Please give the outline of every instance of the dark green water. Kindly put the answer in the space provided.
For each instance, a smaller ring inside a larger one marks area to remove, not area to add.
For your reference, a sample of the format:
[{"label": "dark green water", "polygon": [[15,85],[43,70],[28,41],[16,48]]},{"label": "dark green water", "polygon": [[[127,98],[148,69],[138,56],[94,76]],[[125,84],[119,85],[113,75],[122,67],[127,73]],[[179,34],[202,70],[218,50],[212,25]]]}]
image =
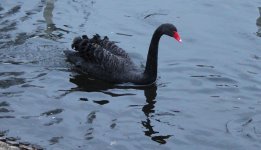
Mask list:
[{"label": "dark green water", "polygon": [[[200,0],[196,1],[182,0],[123,1],[119,0],[110,1],[68,0],[58,1],[50,0],[32,1],[15,0],[0,2],[0,131],[5,133],[6,137],[19,137],[21,141],[25,141],[42,146],[47,149],[156,149],[172,150],[177,149],[218,149],[257,150],[261,149],[261,32],[260,10],[261,2],[257,0],[245,1],[232,0],[228,1]],[[151,37],[153,32],[158,25],[168,22],[176,25],[183,40],[182,45],[167,37],[162,37],[160,44],[159,54],[158,79],[155,85],[139,88],[113,85],[92,79],[73,71],[70,64],[66,60],[62,50],[70,49],[71,42],[74,37],[83,34],[91,35],[97,33],[108,36],[128,52],[139,62],[144,62]]]}]

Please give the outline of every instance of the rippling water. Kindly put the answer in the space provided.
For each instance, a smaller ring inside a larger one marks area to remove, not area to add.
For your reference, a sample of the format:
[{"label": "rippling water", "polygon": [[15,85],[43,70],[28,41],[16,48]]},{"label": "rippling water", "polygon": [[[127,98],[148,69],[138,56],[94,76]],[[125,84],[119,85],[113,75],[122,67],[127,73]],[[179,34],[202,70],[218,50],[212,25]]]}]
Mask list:
[{"label": "rippling water", "polygon": [[[261,20],[261,2],[257,0],[248,1],[226,0],[217,1],[208,0],[188,1],[190,0],[140,1],[136,0],[129,2],[117,0],[109,2],[101,0],[66,0],[62,1],[48,0],[28,1],[14,0],[0,2],[0,128],[0,132],[4,133],[6,137],[19,137],[21,141],[25,141],[42,146],[47,149],[182,149],[257,149],[261,149],[261,48]],[[174,23],[177,27],[184,42],[180,44],[167,37],[161,38],[159,56],[159,71],[157,83],[148,87],[131,87],[123,85],[113,85],[92,79],[75,72],[65,58],[63,50],[70,49],[70,45],[73,38],[81,34],[87,34],[91,35],[97,33],[108,36],[126,50],[139,62],[144,62],[151,36],[156,26],[166,22]]]}]

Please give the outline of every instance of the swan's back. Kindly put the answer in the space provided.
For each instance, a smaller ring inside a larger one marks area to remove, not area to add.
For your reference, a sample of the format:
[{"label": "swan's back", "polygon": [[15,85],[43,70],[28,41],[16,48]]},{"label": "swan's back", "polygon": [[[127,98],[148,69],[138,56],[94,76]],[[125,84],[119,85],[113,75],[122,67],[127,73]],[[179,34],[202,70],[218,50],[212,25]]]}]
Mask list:
[{"label": "swan's back", "polygon": [[100,47],[104,49],[105,51],[110,52],[114,55],[120,57],[124,58],[130,61],[130,58],[126,52],[121,48],[117,46],[115,42],[109,40],[109,39],[106,35],[102,40],[98,34],[97,34],[92,37],[94,38],[89,39],[86,34],[81,37],[76,37],[73,41],[72,48],[76,50],[77,51],[81,52],[85,52],[91,50],[91,51],[95,49],[96,48]]},{"label": "swan's back", "polygon": [[[83,72],[104,80],[109,79],[110,81],[129,80],[128,75],[129,74],[135,73],[136,69],[137,69],[127,53],[116,45],[115,42],[109,41],[108,37],[105,36],[102,40],[98,34],[96,34],[90,39],[85,35],[78,37],[73,40],[72,47],[76,52],[68,51],[64,51],[68,59],[78,67],[76,68]],[[133,74],[131,78],[136,77]]]}]

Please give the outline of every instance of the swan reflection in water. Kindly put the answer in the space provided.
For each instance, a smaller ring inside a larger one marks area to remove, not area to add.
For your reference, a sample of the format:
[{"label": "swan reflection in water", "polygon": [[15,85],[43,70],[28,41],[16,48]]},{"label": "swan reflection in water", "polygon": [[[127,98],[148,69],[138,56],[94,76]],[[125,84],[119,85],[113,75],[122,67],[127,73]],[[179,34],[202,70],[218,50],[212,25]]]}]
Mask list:
[{"label": "swan reflection in water", "polygon": [[257,35],[257,36],[261,37],[261,7],[258,7],[260,16],[259,17],[258,19],[257,17],[256,24],[258,28]]},{"label": "swan reflection in water", "polygon": [[146,116],[147,117],[145,121],[142,121],[142,125],[148,130],[144,131],[145,135],[151,137],[152,140],[162,144],[164,144],[166,143],[166,139],[167,139],[172,136],[170,135],[162,135],[154,136],[154,134],[158,134],[160,132],[154,131],[153,126],[151,123],[150,116],[155,113],[154,107],[155,107],[157,92],[157,86],[158,85],[154,84],[144,89],[144,96],[145,94],[147,104],[143,106],[142,110]]},{"label": "swan reflection in water", "polygon": [[87,76],[85,75],[76,75],[71,78],[70,77],[70,82],[71,82],[77,85],[78,86],[70,91],[71,92],[76,91],[97,92],[101,92],[105,94],[107,94],[113,97],[118,96],[132,95],[136,95],[137,94],[129,93],[119,94],[110,92],[107,90],[112,89],[129,89],[144,90],[144,95],[146,99],[147,104],[145,104],[142,108],[142,110],[146,118],[145,120],[141,120],[141,125],[146,129],[143,134],[151,138],[151,140],[152,140],[161,144],[163,144],[167,143],[167,139],[173,135],[160,135],[160,133],[154,129],[154,125],[153,127],[151,120],[154,118],[152,117],[155,112],[154,108],[155,108],[156,99],[157,93],[157,86],[155,83],[149,86],[134,86],[116,85],[93,79],[87,78]]}]

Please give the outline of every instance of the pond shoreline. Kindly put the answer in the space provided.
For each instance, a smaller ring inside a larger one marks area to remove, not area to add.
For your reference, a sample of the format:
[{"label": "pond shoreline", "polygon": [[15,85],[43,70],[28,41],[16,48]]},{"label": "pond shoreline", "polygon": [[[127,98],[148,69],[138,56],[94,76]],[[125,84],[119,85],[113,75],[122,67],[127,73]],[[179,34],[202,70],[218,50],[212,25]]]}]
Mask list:
[{"label": "pond shoreline", "polygon": [[17,141],[15,138],[1,137],[0,138],[0,150],[21,150],[19,149],[27,150],[42,150],[43,148],[37,145],[29,144],[31,143]]}]

